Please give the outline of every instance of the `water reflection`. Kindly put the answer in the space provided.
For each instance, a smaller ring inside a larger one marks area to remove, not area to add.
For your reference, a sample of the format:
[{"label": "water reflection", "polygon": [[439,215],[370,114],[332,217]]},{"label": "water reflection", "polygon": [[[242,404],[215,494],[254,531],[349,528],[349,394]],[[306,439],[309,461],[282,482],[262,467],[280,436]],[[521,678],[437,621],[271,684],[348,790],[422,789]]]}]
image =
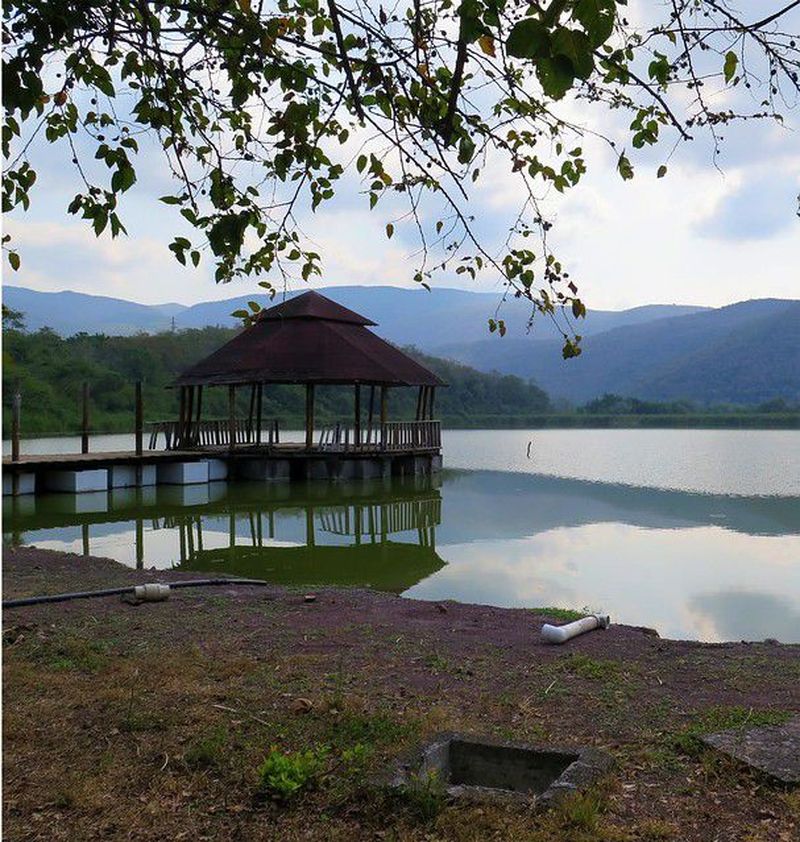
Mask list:
[{"label": "water reflection", "polygon": [[185,569],[256,577],[294,586],[365,586],[426,599],[452,599],[508,606],[555,605],[608,611],[617,621],[656,627],[665,636],[708,640],[773,638],[800,643],[800,500],[796,497],[730,497],[485,471],[452,471],[443,473],[441,484],[429,480],[299,485],[230,484],[121,490],[110,493],[4,499],[5,541],[112,557],[131,566]]}]

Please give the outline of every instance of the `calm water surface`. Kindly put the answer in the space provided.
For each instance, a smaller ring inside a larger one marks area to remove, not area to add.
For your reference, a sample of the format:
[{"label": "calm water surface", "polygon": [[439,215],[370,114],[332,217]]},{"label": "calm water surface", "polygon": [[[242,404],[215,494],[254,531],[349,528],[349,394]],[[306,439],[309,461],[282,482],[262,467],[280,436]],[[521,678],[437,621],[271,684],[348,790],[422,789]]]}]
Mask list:
[{"label": "calm water surface", "polygon": [[[548,431],[448,431],[445,436],[446,471],[438,481],[272,486],[244,483],[118,491],[107,494],[4,499],[4,541],[109,556],[131,566],[237,573],[300,586],[363,585],[422,599],[453,599],[507,606],[563,606],[608,611],[616,621],[656,627],[663,636],[709,640],[776,638],[785,642],[800,642],[800,433],[794,431],[556,430]],[[77,450],[77,438],[26,442],[29,453]],[[131,437],[98,437],[96,449],[128,449]]]}]

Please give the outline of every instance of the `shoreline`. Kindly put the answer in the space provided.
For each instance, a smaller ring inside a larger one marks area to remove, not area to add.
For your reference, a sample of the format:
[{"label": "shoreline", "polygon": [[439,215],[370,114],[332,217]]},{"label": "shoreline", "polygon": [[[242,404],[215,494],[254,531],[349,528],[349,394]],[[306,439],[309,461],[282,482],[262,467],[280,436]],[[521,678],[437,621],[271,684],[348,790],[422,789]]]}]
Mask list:
[{"label": "shoreline", "polygon": [[[800,799],[698,745],[695,734],[733,725],[777,723],[800,711],[800,645],[760,643],[705,643],[661,639],[642,627],[616,626],[584,635],[563,646],[547,646],[538,639],[541,622],[560,620],[541,612],[462,603],[418,601],[370,591],[321,589],[308,605],[299,591],[276,587],[250,589],[227,587],[175,591],[167,602],[132,607],[109,597],[8,610],[4,615],[5,821],[14,838],[165,838],[184,832],[199,837],[265,839],[464,839],[686,840],[702,842],[712,837],[766,839],[790,838],[800,825]],[[583,827],[570,806],[541,815],[507,805],[473,808],[443,803],[423,818],[408,802],[388,804],[368,783],[411,746],[440,731],[458,731],[527,743],[601,747],[613,755],[618,767],[591,797],[591,827]],[[126,569],[114,561],[21,547],[4,553],[3,598],[197,577],[194,573]],[[345,775],[339,767],[296,802],[280,805],[253,800],[258,766],[271,744],[292,752],[323,745],[342,759],[359,744],[367,759],[362,770]]]}]

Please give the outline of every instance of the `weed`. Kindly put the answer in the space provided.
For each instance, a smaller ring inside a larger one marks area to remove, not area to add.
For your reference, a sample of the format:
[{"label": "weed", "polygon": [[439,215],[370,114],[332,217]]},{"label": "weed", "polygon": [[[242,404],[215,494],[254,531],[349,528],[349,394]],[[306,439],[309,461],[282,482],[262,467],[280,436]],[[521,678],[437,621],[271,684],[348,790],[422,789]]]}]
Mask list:
[{"label": "weed", "polygon": [[58,640],[47,654],[47,660],[50,667],[56,670],[71,670],[89,673],[96,673],[105,667],[108,661],[107,654],[110,648],[107,642],[103,640],[89,641],[75,636],[67,636]]},{"label": "weed", "polygon": [[396,722],[384,714],[368,715],[345,711],[336,718],[329,730],[330,743],[336,747],[343,747],[364,744],[370,746],[381,744],[391,744],[402,740],[411,734],[414,729],[413,724]]},{"label": "weed", "polygon": [[409,781],[401,790],[401,797],[412,816],[419,821],[428,822],[436,818],[444,806],[446,799],[446,789],[445,784],[436,770],[433,770],[412,775]]},{"label": "weed", "polygon": [[695,716],[694,720],[680,732],[672,735],[668,738],[670,747],[679,753],[690,756],[699,756],[706,746],[701,739],[703,735],[725,730],[781,724],[787,721],[791,716],[790,712],[778,710],[757,710],[740,706],[727,707],[719,706],[710,708]]},{"label": "weed", "polygon": [[204,736],[193,741],[184,753],[184,762],[188,767],[198,769],[207,769],[219,767],[228,737],[227,731],[223,728],[219,727]]},{"label": "weed", "polygon": [[666,842],[666,840],[671,840],[676,839],[678,835],[678,831],[675,825],[669,822],[658,819],[651,819],[641,822],[637,827],[637,837],[644,842]]},{"label": "weed", "polygon": [[563,669],[583,678],[595,680],[606,680],[615,678],[619,673],[620,666],[618,662],[609,660],[595,659],[583,653],[573,653],[560,663]]},{"label": "weed", "polygon": [[589,611],[580,611],[550,606],[538,607],[530,609],[536,613],[545,615],[548,617],[564,623],[578,620],[588,615]]},{"label": "weed", "polygon": [[303,790],[308,788],[316,781],[323,770],[329,751],[328,746],[320,746],[303,751],[283,753],[274,745],[258,770],[260,788],[261,792],[284,801],[288,800]]},{"label": "weed", "polygon": [[577,792],[566,798],[557,805],[556,812],[564,826],[581,831],[593,833],[597,830],[599,821],[604,805],[604,798],[596,791],[590,790],[585,792]]}]

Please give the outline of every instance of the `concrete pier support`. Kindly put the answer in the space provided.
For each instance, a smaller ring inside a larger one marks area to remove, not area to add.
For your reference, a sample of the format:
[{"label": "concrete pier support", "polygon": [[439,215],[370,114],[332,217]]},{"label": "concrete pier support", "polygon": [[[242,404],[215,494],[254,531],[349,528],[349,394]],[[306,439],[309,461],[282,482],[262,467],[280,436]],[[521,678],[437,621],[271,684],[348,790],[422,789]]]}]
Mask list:
[{"label": "concrete pier support", "polygon": [[106,491],[108,487],[108,469],[91,469],[89,470],[65,470],[48,472],[44,476],[44,485],[46,490],[55,492],[76,494],[92,492]]},{"label": "concrete pier support", "polygon": [[195,462],[178,462],[167,464],[159,464],[157,472],[158,483],[168,485],[187,485],[209,483],[209,463],[205,460]]}]

